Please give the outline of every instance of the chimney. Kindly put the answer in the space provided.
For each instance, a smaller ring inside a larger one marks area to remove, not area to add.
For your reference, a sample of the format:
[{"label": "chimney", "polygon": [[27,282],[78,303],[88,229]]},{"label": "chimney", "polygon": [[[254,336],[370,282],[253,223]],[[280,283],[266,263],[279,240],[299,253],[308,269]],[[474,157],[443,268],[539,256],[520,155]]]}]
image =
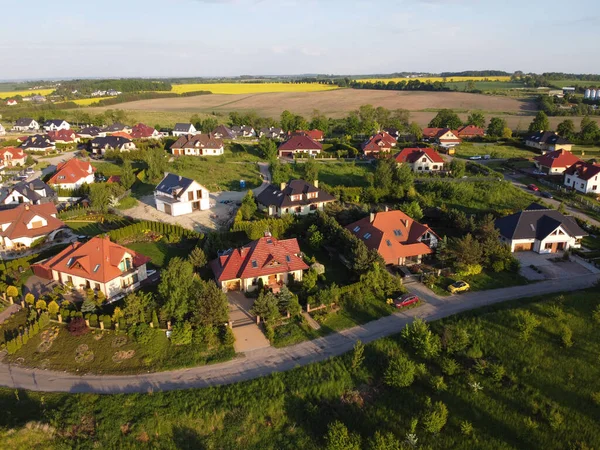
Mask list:
[{"label": "chimney", "polygon": [[314,180],[313,183],[314,187],[318,189],[319,187],[319,182],[318,180]]},{"label": "chimney", "polygon": [[29,210],[30,208],[28,203],[26,203],[25,206],[25,210]]},{"label": "chimney", "polygon": [[388,212],[389,211],[389,207],[387,204],[385,207],[385,212]]},{"label": "chimney", "polygon": [[283,183],[280,183],[280,189],[282,192],[285,188],[286,187],[286,183],[285,182],[281,182]]},{"label": "chimney", "polygon": [[370,215],[370,223],[374,223],[373,222],[375,218],[375,213],[371,212]]}]

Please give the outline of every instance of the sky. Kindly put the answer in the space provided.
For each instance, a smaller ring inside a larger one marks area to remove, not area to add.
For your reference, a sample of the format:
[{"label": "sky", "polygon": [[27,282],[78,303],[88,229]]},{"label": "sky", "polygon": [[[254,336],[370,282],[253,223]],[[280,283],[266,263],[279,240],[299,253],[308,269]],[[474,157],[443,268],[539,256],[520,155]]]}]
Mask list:
[{"label": "sky", "polygon": [[[493,69],[532,72],[560,71],[576,73],[600,73],[597,44],[600,40],[600,11],[596,0],[544,0],[271,0],[105,0],[101,1],[61,0],[51,1],[29,0],[25,11],[21,2],[0,2],[0,80],[93,77],[170,77],[323,74],[381,74],[405,71],[432,72]],[[2,16],[21,20],[2,20]]]}]

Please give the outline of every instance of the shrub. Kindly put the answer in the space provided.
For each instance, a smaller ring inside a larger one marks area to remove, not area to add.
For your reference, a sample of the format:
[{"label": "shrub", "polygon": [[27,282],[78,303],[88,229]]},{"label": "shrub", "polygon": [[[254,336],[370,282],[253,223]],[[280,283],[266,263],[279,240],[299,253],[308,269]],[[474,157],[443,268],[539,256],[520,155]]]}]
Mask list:
[{"label": "shrub", "polygon": [[482,271],[482,266],[479,264],[458,264],[456,273],[457,277],[462,278],[480,274]]},{"label": "shrub", "polygon": [[47,305],[46,301],[42,300],[38,300],[36,303],[36,309],[44,311],[47,309]]},{"label": "shrub", "polygon": [[541,323],[537,317],[529,311],[524,310],[516,312],[517,327],[520,331],[522,337],[524,341],[528,341],[531,336],[533,332]]},{"label": "shrub", "polygon": [[506,373],[505,367],[500,364],[491,364],[489,368],[490,374],[493,380],[497,382],[501,382],[504,377]]},{"label": "shrub", "polygon": [[384,381],[386,385],[398,388],[407,387],[411,385],[414,381],[416,373],[416,365],[408,358],[402,355],[397,355],[391,359],[384,374]]},{"label": "shrub", "polygon": [[171,334],[171,342],[175,345],[188,345],[192,343],[192,336],[193,336],[191,324],[188,322],[183,322],[175,325]]},{"label": "shrub", "polygon": [[103,321],[105,330],[106,329],[111,329],[112,327],[112,320],[109,314],[103,316]]},{"label": "shrub", "polygon": [[600,390],[599,392],[595,392],[591,394],[591,398],[594,403],[598,406],[600,406]]},{"label": "shrub", "polygon": [[572,334],[573,334],[571,329],[568,325],[564,324],[563,324],[560,329],[561,342],[565,348],[569,348],[573,346]]},{"label": "shrub", "polygon": [[329,424],[326,436],[326,443],[325,450],[361,450],[361,445],[360,438],[359,436],[349,432],[346,426],[342,422],[336,421]]},{"label": "shrub", "polygon": [[461,433],[466,436],[469,436],[473,434],[473,426],[471,422],[464,420],[466,421],[462,421],[460,425]]},{"label": "shrub", "polygon": [[592,317],[595,322],[600,325],[600,304],[598,305],[597,305],[593,312]]},{"label": "shrub", "polygon": [[58,304],[55,300],[52,300],[47,306],[48,312],[51,316],[55,318],[57,315],[60,308]]},{"label": "shrub", "polygon": [[466,352],[466,356],[471,359],[478,359],[482,357],[483,353],[479,345],[475,344],[474,345],[470,347],[468,351]]},{"label": "shrub", "polygon": [[228,326],[226,326],[225,328],[224,326],[224,331],[222,341],[223,345],[230,347],[234,346],[235,340],[235,336],[232,329]]},{"label": "shrub", "polygon": [[95,314],[91,314],[89,318],[90,326],[94,327],[98,327],[98,316]]},{"label": "shrub", "polygon": [[450,376],[454,375],[458,373],[460,369],[460,365],[454,359],[450,358],[443,358],[440,365],[442,372],[447,375]]},{"label": "shrub", "polygon": [[351,364],[352,371],[356,372],[362,365],[364,361],[364,344],[359,340],[355,343],[354,347]]},{"label": "shrub", "polygon": [[428,325],[421,319],[417,317],[412,324],[408,325],[402,330],[401,334],[404,339],[411,344],[418,355],[424,358],[434,358],[441,352],[441,342],[440,337],[431,332]]},{"label": "shrub", "polygon": [[71,320],[67,326],[68,331],[74,336],[81,336],[87,334],[90,330],[85,321],[82,317],[77,317]]},{"label": "shrub", "polygon": [[447,390],[447,385],[444,380],[444,376],[432,376],[430,380],[430,384],[432,388],[434,390],[439,392]]},{"label": "shrub", "polygon": [[425,431],[434,434],[438,434],[445,425],[447,421],[448,416],[448,412],[447,408],[443,402],[438,401],[430,407],[423,417],[421,422]]}]

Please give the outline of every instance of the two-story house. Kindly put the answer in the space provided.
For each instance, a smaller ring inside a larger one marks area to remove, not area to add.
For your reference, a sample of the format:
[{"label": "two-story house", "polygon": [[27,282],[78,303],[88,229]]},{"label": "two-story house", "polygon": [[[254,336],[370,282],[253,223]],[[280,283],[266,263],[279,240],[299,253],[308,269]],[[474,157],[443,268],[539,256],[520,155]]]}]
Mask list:
[{"label": "two-story house", "polygon": [[21,118],[16,121],[14,126],[12,127],[12,131],[25,132],[32,132],[39,131],[40,127],[39,123],[35,120],[30,118]]},{"label": "two-story house", "polygon": [[201,156],[216,156],[224,154],[224,144],[223,140],[212,133],[207,134],[185,135],[179,137],[177,141],[171,145],[170,149],[173,155],[178,156],[184,155]]},{"label": "two-story house", "polygon": [[430,148],[405,148],[395,156],[395,159],[398,164],[408,164],[414,172],[434,172],[443,170],[444,166],[444,160],[436,151]]},{"label": "two-story house", "polygon": [[589,193],[600,194],[600,164],[596,164],[588,162],[579,161],[564,171],[564,185],[575,190],[585,194]]},{"label": "two-story house", "polygon": [[0,210],[0,244],[3,249],[11,250],[9,249],[29,248],[37,240],[44,237],[51,239],[59,230],[65,227],[65,224],[60,220],[56,218],[57,212],[55,205],[52,203],[46,203],[38,205],[31,205],[26,203],[11,209],[4,210]]},{"label": "two-story house", "polygon": [[386,132],[383,131],[371,137],[365,142],[361,146],[363,153],[367,156],[376,156],[382,153],[390,153],[393,147],[397,145],[396,139]]},{"label": "two-story house", "polygon": [[6,194],[1,197],[0,204],[5,205],[16,205],[26,203],[36,205],[44,203],[50,203],[57,200],[56,192],[40,179],[36,179],[32,181],[24,181],[8,187]]},{"label": "two-story house", "polygon": [[551,131],[545,131],[541,130],[525,138],[525,146],[539,150],[542,154],[559,150],[564,150],[571,151],[573,144],[566,139]]},{"label": "two-story house", "polygon": [[97,170],[88,162],[73,158],[58,165],[56,171],[48,181],[49,185],[58,187],[64,189],[76,189],[80,187],[84,184],[92,184],[95,180],[94,174]]},{"label": "two-story house", "polygon": [[27,137],[21,144],[20,148],[30,151],[35,152],[40,152],[47,153],[56,150],[56,146],[54,141],[53,141],[48,134],[40,135],[42,134],[36,134]]},{"label": "two-story house", "polygon": [[95,154],[103,155],[110,150],[116,150],[120,152],[127,152],[136,149],[136,145],[131,139],[119,136],[111,135],[110,136],[96,137],[89,141],[87,144],[88,151]]},{"label": "two-story house", "polygon": [[545,153],[545,154],[534,157],[534,162],[538,170],[539,170],[550,175],[559,175],[564,173],[566,169],[579,162],[580,162],[580,159],[567,150],[563,149]]},{"label": "two-story house", "polygon": [[42,277],[52,279],[60,283],[81,290],[90,289],[103,292],[108,299],[134,291],[147,277],[146,265],[150,258],[110,241],[109,237],[95,237],[84,243],[74,243],[55,256],[32,267],[35,274]]},{"label": "two-story house", "polygon": [[172,135],[176,137],[188,135],[194,135],[198,133],[196,129],[193,124],[187,123],[176,123],[174,128],[172,132]]},{"label": "two-story house", "polygon": [[103,131],[108,135],[110,135],[116,133],[122,133],[131,134],[132,129],[130,126],[117,122],[116,122],[111,125],[107,126]]},{"label": "two-story house", "polygon": [[80,137],[73,131],[69,129],[60,129],[56,131],[48,131],[48,135],[50,139],[56,143],[65,144],[73,143],[77,143],[80,141]]},{"label": "two-story house", "polygon": [[237,137],[241,137],[246,138],[255,137],[256,133],[253,127],[247,125],[243,125],[241,126],[234,126],[230,129],[235,135]]},{"label": "two-story house", "polygon": [[458,136],[458,132],[452,130],[448,128],[424,128],[423,131],[423,137],[426,141],[433,142],[446,149],[450,149],[460,144],[461,140]]},{"label": "two-story house", "polygon": [[283,137],[284,136],[284,132],[281,128],[277,127],[265,127],[260,129],[259,133],[259,137],[265,137],[273,139],[279,139]]},{"label": "two-story house", "polygon": [[46,132],[52,131],[65,130],[69,130],[70,128],[70,124],[64,120],[60,119],[50,119],[52,120],[48,120],[44,123],[43,127]]},{"label": "two-story house", "polygon": [[170,173],[167,173],[155,189],[154,196],[157,210],[172,216],[178,216],[191,213],[195,211],[206,210],[210,208],[210,193],[206,188],[194,180]]},{"label": "two-story house", "polygon": [[334,196],[318,188],[318,179],[311,184],[303,180],[293,180],[288,183],[283,183],[279,186],[273,185],[269,185],[256,196],[256,202],[260,209],[266,211],[269,216],[276,216],[280,217],[286,214],[304,215],[318,211],[323,210],[325,205],[336,200]]},{"label": "two-story house", "polygon": [[461,139],[470,139],[478,137],[482,137],[486,134],[484,129],[480,127],[473,125],[467,125],[458,128],[456,135]]},{"label": "two-story house", "polygon": [[0,166],[8,167],[19,166],[24,166],[26,159],[26,155],[21,148],[11,147],[7,147],[3,148],[0,148]]},{"label": "two-story house", "polygon": [[83,128],[77,133],[80,138],[87,139],[91,139],[97,137],[102,137],[106,136],[106,133],[100,127],[94,126],[90,126]]},{"label": "two-story house", "polygon": [[149,126],[142,123],[138,123],[138,124],[132,127],[131,137],[135,139],[162,139],[163,135],[159,131],[154,128]]},{"label": "two-story house", "polygon": [[218,125],[212,132],[212,134],[216,137],[220,139],[234,139],[236,138],[236,134],[228,127],[224,125]]},{"label": "two-story house", "polygon": [[322,144],[317,142],[305,135],[296,135],[279,145],[278,152],[279,157],[294,157],[295,155],[308,156],[315,156],[321,152],[323,148]]},{"label": "two-story house", "polygon": [[303,261],[297,239],[278,240],[272,237],[268,232],[265,236],[240,248],[232,249],[219,253],[217,258],[210,263],[218,285],[225,291],[235,291],[250,292],[256,290],[260,284],[273,290],[273,292],[278,292],[282,286],[294,281],[298,282],[302,281],[304,271],[310,267]]}]

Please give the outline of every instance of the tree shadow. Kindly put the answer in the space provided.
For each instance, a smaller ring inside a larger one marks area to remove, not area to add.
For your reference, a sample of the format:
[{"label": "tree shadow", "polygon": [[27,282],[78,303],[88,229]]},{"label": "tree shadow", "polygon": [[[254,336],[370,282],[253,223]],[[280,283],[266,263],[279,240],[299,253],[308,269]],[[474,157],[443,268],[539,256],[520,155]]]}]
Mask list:
[{"label": "tree shadow", "polygon": [[183,426],[178,426],[173,428],[172,435],[173,433],[173,443],[175,444],[175,448],[182,450],[201,450],[207,448],[203,441],[202,437],[194,430],[191,428]]}]

